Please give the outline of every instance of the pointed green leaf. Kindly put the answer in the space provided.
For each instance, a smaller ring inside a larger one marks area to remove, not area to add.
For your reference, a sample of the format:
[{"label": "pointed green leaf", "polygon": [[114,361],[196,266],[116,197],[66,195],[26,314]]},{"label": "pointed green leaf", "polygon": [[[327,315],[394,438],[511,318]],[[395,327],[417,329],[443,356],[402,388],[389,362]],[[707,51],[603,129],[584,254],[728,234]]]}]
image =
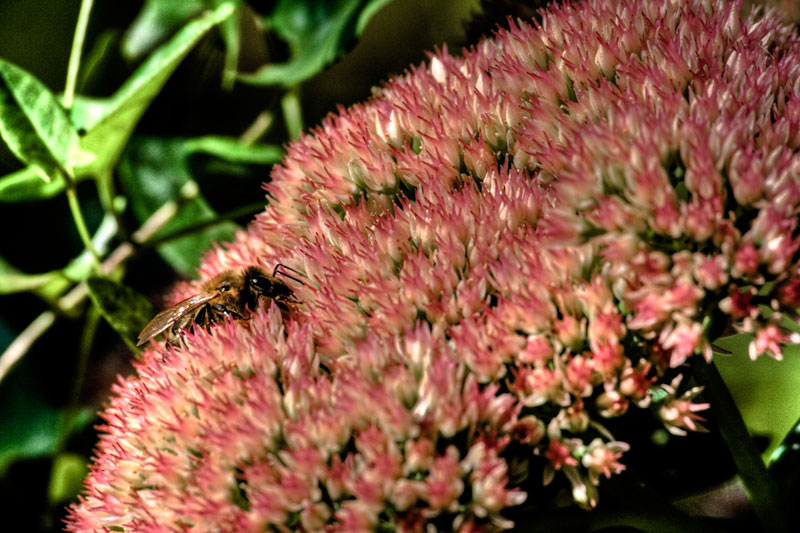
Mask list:
[{"label": "pointed green leaf", "polygon": [[289,45],[290,59],[284,63],[266,65],[254,73],[240,74],[239,78],[244,82],[256,85],[280,85],[291,87],[316,75],[343,53],[362,32],[368,19],[390,0],[332,0],[328,2],[320,2],[313,0],[280,0],[268,19],[269,26]]},{"label": "pointed green leaf", "polygon": [[145,297],[131,288],[107,278],[92,276],[87,281],[89,295],[94,305],[103,317],[112,327],[131,347],[135,347],[137,336],[155,313],[153,306]]},{"label": "pointed green leaf", "polygon": [[[76,174],[97,176],[110,175],[109,171],[116,163],[135,126],[144,112],[159,92],[171,74],[194,45],[212,28],[230,16],[235,11],[231,3],[224,3],[213,11],[207,12],[187,24],[166,43],[157,49],[136,71],[111,98],[101,104],[92,101],[93,110],[83,110],[79,116],[73,113],[76,124],[86,130],[86,134],[81,138],[80,147],[84,150],[96,154],[96,160],[76,170]],[[86,122],[77,121],[82,117]]]},{"label": "pointed green leaf", "polygon": [[70,173],[72,165],[71,157],[78,145],[78,134],[54,94],[47,89],[41,82],[28,72],[0,58],[0,133],[11,151],[23,162],[38,168],[44,176],[54,179],[63,171]]},{"label": "pointed green leaf", "polygon": [[57,177],[49,181],[44,181],[39,173],[34,167],[30,166],[0,178],[0,202],[16,202],[35,201],[55,196],[61,193],[65,189],[65,184],[63,178]]}]

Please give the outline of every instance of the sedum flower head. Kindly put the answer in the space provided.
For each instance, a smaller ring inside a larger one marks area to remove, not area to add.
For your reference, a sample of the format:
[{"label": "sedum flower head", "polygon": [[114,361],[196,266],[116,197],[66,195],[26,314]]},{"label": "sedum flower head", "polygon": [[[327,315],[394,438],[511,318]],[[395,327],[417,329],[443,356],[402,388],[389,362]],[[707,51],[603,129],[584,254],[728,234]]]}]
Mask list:
[{"label": "sedum flower head", "polygon": [[782,345],[797,339],[779,325],[783,313],[800,304],[798,215],[800,206],[800,40],[772,11],[742,17],[739,4],[701,1],[597,0],[550,8],[537,26],[518,22],[456,58],[444,51],[378,90],[370,102],[339,112],[292,146],[267,187],[271,204],[236,242],[207,256],[199,273],[205,278],[227,268],[284,263],[304,273],[307,282],[292,285],[301,303],[284,322],[275,307],[258,309],[247,328],[232,322],[184,336],[185,347],[148,349],[135,377],[120,380],[104,416],[106,422],[83,500],[70,511],[69,531],[225,531],[302,530],[493,531],[513,526],[504,513],[526,500],[529,488],[558,477],[570,481],[574,500],[586,507],[595,506],[602,480],[624,471],[627,446],[602,426],[607,417],[623,417],[630,409],[650,409],[673,434],[702,429],[698,391],[681,385],[688,359],[711,356],[711,341],[723,331],[752,333],[751,356],[781,356]]}]

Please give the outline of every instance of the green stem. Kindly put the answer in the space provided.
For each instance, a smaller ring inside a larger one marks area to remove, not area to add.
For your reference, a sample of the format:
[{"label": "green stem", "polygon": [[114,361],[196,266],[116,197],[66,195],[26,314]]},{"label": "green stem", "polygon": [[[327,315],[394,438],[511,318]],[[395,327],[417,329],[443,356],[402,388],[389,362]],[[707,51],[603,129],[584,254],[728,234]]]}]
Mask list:
[{"label": "green stem", "polygon": [[239,136],[239,142],[245,145],[251,145],[265,135],[273,123],[274,117],[273,113],[269,110],[265,110],[260,113],[246,131]]},{"label": "green stem", "polygon": [[131,240],[125,228],[121,215],[125,208],[126,202],[126,198],[115,196],[113,177],[109,169],[100,175],[95,176],[95,182],[100,200],[104,211],[112,216],[116,222],[118,235],[121,240]]},{"label": "green stem", "polygon": [[281,100],[281,106],[287,131],[290,139],[294,140],[298,139],[303,129],[303,123],[302,112],[300,104],[299,91],[299,87],[292,87],[284,94]]},{"label": "green stem", "polygon": [[85,40],[89,17],[92,8],[93,0],[82,0],[76,27],[69,60],[67,76],[64,93],[63,102],[65,108],[70,109],[73,103],[78,72],[80,64],[80,58],[83,46]]},{"label": "green stem", "polygon": [[755,512],[765,531],[776,532],[788,531],[787,525],[777,503],[777,490],[753,441],[734,401],[715,365],[706,363],[702,358],[697,357],[693,369],[693,375],[697,382],[704,386],[703,397],[709,401],[722,436],[731,454],[749,496]]},{"label": "green stem", "polygon": [[262,211],[265,207],[265,202],[261,202],[243,206],[239,208],[223,213],[212,219],[178,229],[162,236],[148,240],[141,244],[145,247],[154,247],[179,238],[184,237],[225,222],[247,215],[256,213]]},{"label": "green stem", "polygon": [[66,182],[66,187],[65,191],[68,199],[69,206],[79,234],[85,248],[89,251],[92,256],[95,269],[99,274],[101,271],[101,263],[100,258],[92,242],[91,237],[83,216],[78,199],[74,181],[65,174],[64,178]]}]

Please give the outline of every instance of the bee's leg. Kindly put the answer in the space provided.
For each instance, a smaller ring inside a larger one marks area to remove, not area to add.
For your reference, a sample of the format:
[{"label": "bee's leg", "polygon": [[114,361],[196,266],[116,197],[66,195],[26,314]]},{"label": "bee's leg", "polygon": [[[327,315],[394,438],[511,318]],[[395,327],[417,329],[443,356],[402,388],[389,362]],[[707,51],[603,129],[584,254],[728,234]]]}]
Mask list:
[{"label": "bee's leg", "polygon": [[305,283],[297,278],[286,273],[280,270],[288,270],[302,276],[303,274],[297,270],[287,266],[279,262],[274,268],[273,273],[273,277],[280,273],[285,277],[293,280],[302,285],[305,285]]},{"label": "bee's leg", "polygon": [[181,346],[186,347],[181,332],[184,329],[176,326],[178,324],[174,325],[166,331],[165,336],[166,346],[172,346],[177,347]]},{"label": "bee's leg", "polygon": [[211,316],[211,322],[216,323],[220,322],[224,317],[229,317],[234,319],[238,321],[243,321],[247,320],[244,316],[234,309],[226,307],[220,304],[213,304],[209,313]]},{"label": "bee's leg", "polygon": [[203,328],[208,328],[209,325],[218,321],[218,318],[209,305],[205,305],[201,307],[189,326],[190,327],[196,325]]},{"label": "bee's leg", "polygon": [[275,299],[274,302],[278,308],[281,314],[282,319],[285,323],[290,316],[291,307],[288,304],[289,300],[281,300]]}]

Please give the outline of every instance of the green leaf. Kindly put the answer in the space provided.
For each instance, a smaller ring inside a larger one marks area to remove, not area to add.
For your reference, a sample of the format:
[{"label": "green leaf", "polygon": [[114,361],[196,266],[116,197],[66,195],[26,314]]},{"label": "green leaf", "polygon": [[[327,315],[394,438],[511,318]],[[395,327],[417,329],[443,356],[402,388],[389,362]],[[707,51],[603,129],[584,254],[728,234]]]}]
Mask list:
[{"label": "green leaf", "polygon": [[279,146],[265,144],[251,145],[246,145],[231,137],[211,136],[205,136],[186,140],[184,147],[186,154],[201,153],[211,155],[226,161],[235,163],[269,165],[279,161],[283,155],[283,151]]},{"label": "green leaf", "polygon": [[56,177],[48,182],[43,180],[40,173],[33,167],[29,166],[0,178],[0,202],[17,202],[34,201],[52,197],[61,193],[65,189],[65,184],[62,177]]},{"label": "green leaf", "polygon": [[88,459],[84,456],[72,453],[61,453],[56,456],[53,462],[48,489],[48,500],[51,505],[56,505],[63,504],[75,499],[82,489],[82,482],[88,471],[87,465]]},{"label": "green leaf", "polygon": [[78,135],[56,98],[41,82],[28,72],[0,58],[0,133],[11,151],[23,162],[31,166],[46,181],[56,178],[64,171],[71,174],[72,158],[78,146]]},{"label": "green leaf", "polygon": [[768,458],[782,438],[791,430],[798,418],[797,384],[800,377],[800,345],[788,345],[784,350],[784,360],[778,361],[773,358],[763,356],[752,362],[748,355],[748,346],[753,337],[741,334],[715,340],[714,344],[734,353],[730,356],[717,356],[713,359],[731,392],[742,415],[751,433],[770,437],[770,445],[762,456]]},{"label": "green leaf", "polygon": [[0,294],[10,294],[18,292],[30,291],[38,289],[44,286],[51,280],[62,276],[57,272],[51,272],[40,274],[27,274],[17,269],[0,257]]},{"label": "green leaf", "polygon": [[107,278],[92,276],[87,281],[89,295],[94,305],[105,319],[120,336],[135,350],[136,340],[139,333],[153,316],[155,312],[154,308],[146,298],[131,288]]},{"label": "green leaf", "polygon": [[[196,43],[212,28],[230,16],[234,10],[233,4],[226,2],[213,11],[207,12],[187,24],[166,43],[157,49],[136,71],[112,97],[102,104],[94,103],[94,114],[84,110],[81,115],[87,122],[77,124],[88,132],[81,138],[80,148],[98,155],[93,162],[75,170],[77,174],[96,176],[111,176],[110,170],[116,163],[141,116],[159,92],[177,66]],[[79,115],[73,112],[73,116],[77,123]],[[99,104],[106,109],[98,109]]]},{"label": "green leaf", "polygon": [[185,0],[178,2],[165,2],[161,0],[146,0],[141,10],[124,35],[121,44],[122,55],[128,60],[133,61],[138,59],[150,51],[191,18],[201,12],[206,6],[206,2],[202,0]]},{"label": "green leaf", "polygon": [[291,55],[287,62],[267,65],[253,73],[238,75],[242,81],[256,85],[280,85],[291,87],[314,76],[335,60],[361,33],[370,17],[391,0],[332,0],[328,2],[321,2],[313,0],[280,0],[268,19],[268,24],[287,44]]},{"label": "green leaf", "polygon": [[[154,237],[157,238],[216,220],[216,214],[197,190],[197,186],[187,168],[186,153],[183,139],[146,138],[136,138],[131,141],[119,165],[121,186],[130,200],[134,215],[143,222],[164,205],[173,205],[175,214]],[[237,226],[230,222],[223,222],[161,244],[155,249],[175,270],[190,276],[199,265],[199,256],[215,242],[232,240]]]}]

